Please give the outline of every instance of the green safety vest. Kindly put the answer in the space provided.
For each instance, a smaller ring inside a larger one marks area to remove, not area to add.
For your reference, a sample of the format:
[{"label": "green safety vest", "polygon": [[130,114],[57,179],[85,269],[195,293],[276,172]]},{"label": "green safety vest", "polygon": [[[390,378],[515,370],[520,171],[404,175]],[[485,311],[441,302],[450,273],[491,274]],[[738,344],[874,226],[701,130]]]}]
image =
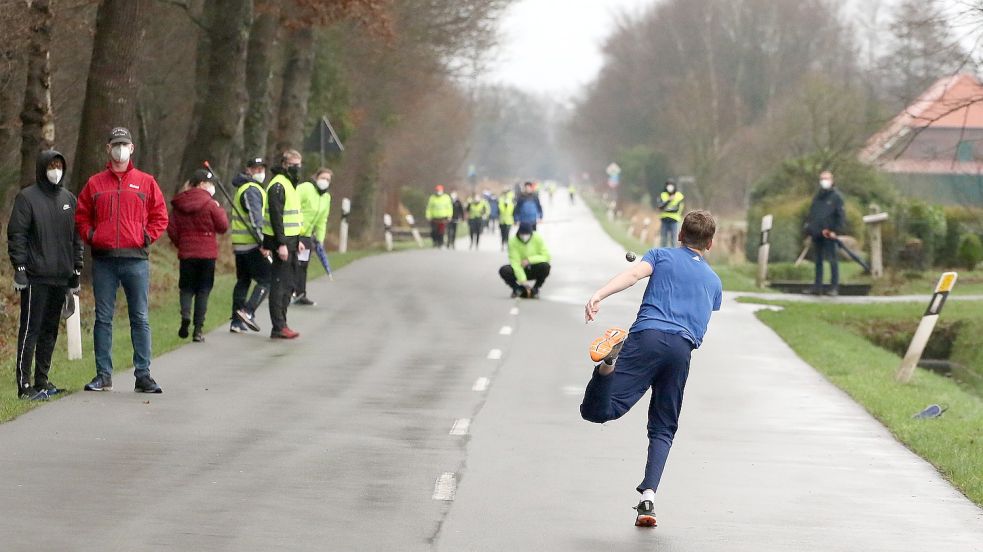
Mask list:
[{"label": "green safety vest", "polygon": [[483,199],[477,202],[469,202],[468,207],[468,212],[469,218],[474,219],[483,218],[490,214],[490,207],[487,201]]},{"label": "green safety vest", "polygon": [[[270,188],[276,184],[281,184],[284,189],[285,199],[283,215],[283,225],[284,235],[288,237],[299,236],[303,225],[303,216],[301,208],[300,198],[294,186],[286,176],[282,175],[276,175],[267,186],[266,193],[268,197]],[[264,207],[264,224],[263,229],[264,235],[270,236],[274,236],[274,232],[270,219],[268,200]]]},{"label": "green safety vest", "polygon": [[511,192],[504,194],[498,198],[498,202],[500,214],[500,224],[509,226],[514,225],[514,212],[515,206]]},{"label": "green safety vest", "polygon": [[313,237],[319,242],[323,242],[326,234],[327,221],[331,203],[331,196],[329,192],[320,193],[315,184],[308,181],[298,185],[296,191],[300,198],[301,208],[303,219],[303,225],[301,231],[301,236],[308,237]]},{"label": "green safety vest", "polygon": [[443,219],[450,219],[453,215],[453,202],[449,195],[445,193],[440,195],[434,194],[430,196],[426,209],[425,216],[428,220]]},{"label": "green safety vest", "polygon": [[661,219],[669,219],[678,222],[682,221],[682,215],[684,207],[683,205],[684,195],[680,192],[677,191],[670,202],[670,196],[667,192],[663,191],[660,196],[660,201],[664,203],[668,202],[661,215]]},{"label": "green safety vest", "polygon": [[232,241],[233,245],[258,245],[256,240],[262,236],[255,236],[252,232],[252,226],[250,216],[247,210],[242,207],[243,199],[245,193],[250,187],[254,187],[260,192],[262,199],[262,208],[265,214],[266,206],[266,192],[257,182],[251,181],[239,186],[233,198],[233,205],[234,213],[232,218],[231,227]]}]

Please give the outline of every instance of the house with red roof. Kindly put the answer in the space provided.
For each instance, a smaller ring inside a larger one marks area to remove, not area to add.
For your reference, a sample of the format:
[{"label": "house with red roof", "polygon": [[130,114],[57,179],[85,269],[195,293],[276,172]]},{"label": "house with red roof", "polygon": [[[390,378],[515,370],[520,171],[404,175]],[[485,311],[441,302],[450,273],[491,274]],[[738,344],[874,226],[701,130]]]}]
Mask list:
[{"label": "house with red roof", "polygon": [[883,129],[869,139],[859,156],[862,162],[875,166],[888,175],[902,193],[924,199],[934,203],[983,205],[983,85],[974,75],[960,74],[941,79],[898,115]]}]

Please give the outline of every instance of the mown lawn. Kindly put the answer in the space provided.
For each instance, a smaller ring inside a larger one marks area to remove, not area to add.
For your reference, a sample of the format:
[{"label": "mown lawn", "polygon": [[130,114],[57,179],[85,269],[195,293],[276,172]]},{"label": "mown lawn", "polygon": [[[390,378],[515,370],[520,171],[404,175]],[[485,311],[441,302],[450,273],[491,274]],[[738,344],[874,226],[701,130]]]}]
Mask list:
[{"label": "mown lawn", "polygon": [[[983,506],[983,398],[948,377],[919,369],[910,384],[901,385],[893,379],[901,360],[899,355],[877,346],[863,336],[862,326],[870,327],[908,319],[913,329],[926,306],[919,303],[875,305],[779,303],[784,309],[780,311],[761,310],[757,315],[786,341],[798,355],[846,392],[878,419],[904,444],[931,463],[950,481],[976,503]],[[946,306],[943,318],[976,322],[983,318],[979,303],[953,303]],[[944,415],[934,420],[914,420],[913,415],[934,402],[949,407]]]},{"label": "mown lawn", "polygon": [[[191,341],[177,338],[180,315],[177,286],[178,265],[175,251],[165,240],[154,246],[151,255],[151,305],[150,318],[154,359]],[[79,391],[96,374],[92,342],[92,327],[94,319],[91,287],[83,285],[80,299],[82,303],[83,359],[75,361],[68,361],[66,340],[63,327],[56,346],[50,374],[51,380],[69,393]],[[125,307],[125,300],[121,289],[118,294],[114,331],[113,363],[118,378],[114,376],[114,385],[122,390],[129,390],[133,383],[131,375],[126,372],[132,370],[132,349],[130,345],[129,328]],[[14,372],[15,357],[12,346],[4,346],[0,355],[0,422],[6,421],[45,403],[24,401],[17,399]],[[234,273],[226,246],[209,302],[206,330],[229,324]],[[334,272],[357,259],[382,252],[380,248],[329,254],[332,268]],[[312,258],[311,279],[323,276],[324,272],[316,258]],[[16,325],[5,330],[12,344],[16,342]],[[166,381],[160,381],[166,392]],[[400,243],[400,250],[409,246]],[[54,400],[66,395],[58,394]]]}]

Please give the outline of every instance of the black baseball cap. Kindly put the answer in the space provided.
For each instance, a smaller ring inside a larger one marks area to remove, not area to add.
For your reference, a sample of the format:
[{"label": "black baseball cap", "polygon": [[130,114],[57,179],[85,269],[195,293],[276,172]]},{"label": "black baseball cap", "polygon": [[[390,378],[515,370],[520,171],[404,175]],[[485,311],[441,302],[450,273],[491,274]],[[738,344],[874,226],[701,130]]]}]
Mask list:
[{"label": "black baseball cap", "polygon": [[205,181],[214,181],[214,176],[212,172],[206,169],[197,169],[189,180],[189,184],[193,186]]},{"label": "black baseball cap", "polygon": [[133,144],[130,131],[124,127],[116,127],[111,130],[108,141],[109,145],[122,144]]},{"label": "black baseball cap", "polygon": [[267,164],[262,157],[254,157],[247,160],[246,165],[247,168],[252,168],[260,166],[267,167]]}]

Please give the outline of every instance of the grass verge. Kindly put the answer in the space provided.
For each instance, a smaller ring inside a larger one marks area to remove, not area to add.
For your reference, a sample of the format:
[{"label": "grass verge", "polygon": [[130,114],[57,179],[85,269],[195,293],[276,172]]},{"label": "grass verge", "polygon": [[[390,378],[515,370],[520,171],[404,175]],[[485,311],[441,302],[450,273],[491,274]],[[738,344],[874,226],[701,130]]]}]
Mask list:
[{"label": "grass verge", "polygon": [[[978,505],[983,506],[983,400],[951,379],[928,371],[918,370],[912,382],[905,385],[896,383],[892,378],[900,363],[898,355],[874,345],[855,330],[858,323],[872,325],[883,319],[906,318],[916,325],[925,305],[912,303],[877,305],[806,304],[785,302],[781,311],[761,310],[757,316],[786,341],[797,354],[852,397],[888,428],[897,439],[936,467],[940,473]],[[946,308],[945,316],[949,318],[979,318],[978,305],[951,303]],[[915,420],[911,416],[932,403],[945,404],[949,409],[942,417],[931,420]]]},{"label": "grass verge", "polygon": [[[176,337],[180,316],[177,288],[178,264],[175,252],[166,242],[154,247],[151,256],[151,306],[149,315],[152,334],[152,350],[154,359],[191,341]],[[82,307],[83,359],[75,361],[68,361],[66,339],[62,326],[52,361],[50,379],[68,392],[56,396],[55,400],[74,391],[78,391],[96,374],[92,340],[92,328],[94,319],[91,287],[83,285],[81,296]],[[21,401],[17,398],[14,374],[15,355],[12,346],[4,346],[0,352],[0,422],[5,422],[46,403]],[[123,294],[119,290],[117,300],[117,312],[114,319],[113,364],[119,379],[113,383],[124,391],[132,385],[132,378],[126,372],[132,368],[132,350]],[[231,296],[235,282],[234,271],[228,258],[223,258],[224,264],[219,265],[209,303],[206,331],[228,324],[231,311]],[[330,254],[331,267],[335,271],[356,260],[382,252],[381,248]],[[313,279],[325,275],[316,257],[311,264],[309,277]],[[16,325],[12,334],[7,330],[7,335],[16,335]],[[162,381],[162,387],[166,387],[166,381]],[[407,247],[401,243],[399,249]]]}]

